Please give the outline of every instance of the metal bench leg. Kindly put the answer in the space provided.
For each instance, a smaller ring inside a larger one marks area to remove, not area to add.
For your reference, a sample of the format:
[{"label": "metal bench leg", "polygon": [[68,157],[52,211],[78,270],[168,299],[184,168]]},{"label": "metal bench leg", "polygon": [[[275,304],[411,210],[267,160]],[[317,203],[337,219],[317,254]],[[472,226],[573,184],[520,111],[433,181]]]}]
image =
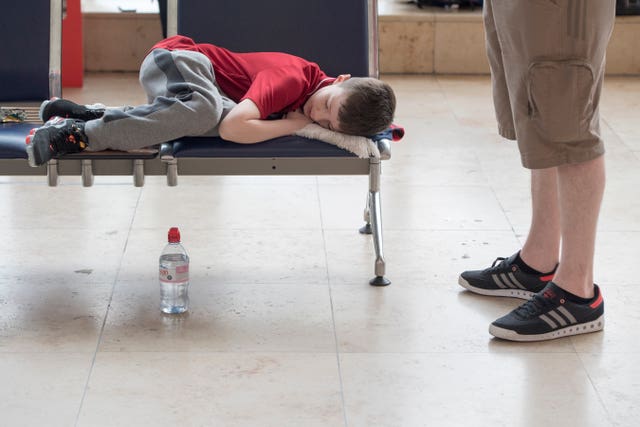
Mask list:
[{"label": "metal bench leg", "polygon": [[52,159],[47,162],[47,169],[48,185],[53,187],[58,185],[58,181],[58,167],[57,169],[58,162],[56,159]]},{"label": "metal bench leg", "polygon": [[367,193],[367,198],[363,215],[363,220],[365,221],[365,225],[358,230],[362,234],[372,234],[372,230],[370,220],[371,192]]},{"label": "metal bench leg", "polygon": [[94,177],[92,167],[92,160],[85,159],[81,161],[82,173],[82,183],[83,187],[91,187],[94,182]]},{"label": "metal bench leg", "polygon": [[138,159],[133,160],[133,179],[135,187],[143,187],[145,181],[144,164],[144,160]]},{"label": "metal bench leg", "polygon": [[383,252],[382,226],[380,192],[380,185],[381,165],[379,159],[371,159],[370,165],[368,206],[370,221],[370,225],[376,257],[374,266],[375,276],[369,283],[374,286],[386,286],[392,282],[384,277],[386,267]]},{"label": "metal bench leg", "polygon": [[167,186],[177,186],[178,182],[178,170],[177,159],[172,157],[168,157],[162,161],[167,165]]}]

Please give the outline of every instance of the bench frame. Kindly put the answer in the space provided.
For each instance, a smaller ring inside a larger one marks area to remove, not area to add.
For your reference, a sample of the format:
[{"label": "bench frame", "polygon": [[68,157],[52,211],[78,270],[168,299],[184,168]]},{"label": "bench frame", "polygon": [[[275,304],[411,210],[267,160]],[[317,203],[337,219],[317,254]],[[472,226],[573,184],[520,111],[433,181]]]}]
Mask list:
[{"label": "bench frame", "polygon": [[[76,175],[82,176],[82,184],[87,187],[93,184],[95,175],[132,175],[134,186],[143,186],[145,175],[165,175],[169,186],[177,185],[179,175],[369,175],[369,187],[364,213],[365,226],[360,229],[360,233],[372,235],[375,254],[374,270],[375,276],[369,283],[375,286],[385,286],[391,283],[385,276],[386,264],[383,253],[380,189],[381,179],[381,160],[390,159],[390,139],[380,139],[377,143],[381,156],[364,159],[356,157],[230,157],[218,158],[214,157],[196,158],[174,156],[172,143],[165,143],[158,147],[132,152],[109,151],[92,153],[83,152],[50,160],[46,166],[31,169],[24,158],[0,159],[0,175],[38,175],[47,176],[49,186],[57,186],[59,176]],[[61,97],[61,52],[62,0],[51,0],[49,79],[49,97]],[[377,0],[368,0],[369,58],[369,75],[378,78]],[[178,34],[178,0],[168,0],[168,35]]]}]

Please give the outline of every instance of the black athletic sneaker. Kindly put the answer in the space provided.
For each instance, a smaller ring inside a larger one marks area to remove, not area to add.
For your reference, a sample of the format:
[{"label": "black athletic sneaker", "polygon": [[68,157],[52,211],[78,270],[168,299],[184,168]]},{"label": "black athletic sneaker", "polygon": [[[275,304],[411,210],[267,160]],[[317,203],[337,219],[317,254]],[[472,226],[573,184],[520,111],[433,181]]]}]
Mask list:
[{"label": "black athletic sneaker", "polygon": [[459,277],[458,283],[468,290],[482,295],[512,297],[524,299],[528,299],[541,290],[553,279],[555,268],[553,273],[542,275],[537,275],[524,272],[514,263],[519,253],[517,253],[508,258],[504,258],[500,257],[495,260],[491,267],[483,270],[473,270],[463,272]]},{"label": "black athletic sneaker", "polygon": [[491,324],[489,330],[490,334],[499,338],[515,341],[540,341],[599,331],[604,328],[604,302],[598,286],[594,284],[595,290],[594,302],[583,304],[575,303],[567,299],[565,291],[551,281],[545,288],[531,299],[505,316],[498,319]]},{"label": "black athletic sneaker", "polygon": [[41,104],[39,114],[42,121],[46,122],[54,117],[73,118],[78,119],[83,121],[87,121],[101,118],[103,115],[105,110],[105,106],[101,104],[87,105],[81,105],[65,99],[53,98],[50,100],[46,100]]},{"label": "black athletic sneaker", "polygon": [[26,140],[29,164],[34,167],[44,164],[56,155],[66,154],[79,152],[85,149],[88,144],[88,140],[84,132],[84,122],[76,119],[66,119],[59,117],[55,117],[48,121],[41,127],[33,129]]}]

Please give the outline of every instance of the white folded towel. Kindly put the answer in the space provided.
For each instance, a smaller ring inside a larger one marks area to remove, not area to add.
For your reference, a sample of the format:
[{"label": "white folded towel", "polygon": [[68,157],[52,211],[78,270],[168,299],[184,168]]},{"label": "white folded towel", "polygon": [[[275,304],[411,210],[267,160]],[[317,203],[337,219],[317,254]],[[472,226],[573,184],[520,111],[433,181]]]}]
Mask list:
[{"label": "white folded towel", "polygon": [[319,140],[339,147],[355,154],[360,158],[380,157],[380,153],[376,144],[371,139],[361,136],[350,135],[330,130],[322,127],[312,122],[294,134],[307,138]]}]

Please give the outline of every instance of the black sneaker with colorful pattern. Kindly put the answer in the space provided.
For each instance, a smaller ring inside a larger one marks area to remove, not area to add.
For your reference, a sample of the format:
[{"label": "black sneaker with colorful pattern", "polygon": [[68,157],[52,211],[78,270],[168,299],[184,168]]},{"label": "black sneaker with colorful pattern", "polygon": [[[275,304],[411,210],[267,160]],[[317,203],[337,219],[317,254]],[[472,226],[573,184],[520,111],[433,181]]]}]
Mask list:
[{"label": "black sneaker with colorful pattern", "polygon": [[27,147],[27,153],[29,164],[33,167],[41,166],[54,157],[60,155],[74,153],[82,151],[88,146],[88,139],[84,131],[84,121],[73,119],[66,119],[59,117],[55,117],[48,121],[41,127],[33,129],[26,139]]}]

